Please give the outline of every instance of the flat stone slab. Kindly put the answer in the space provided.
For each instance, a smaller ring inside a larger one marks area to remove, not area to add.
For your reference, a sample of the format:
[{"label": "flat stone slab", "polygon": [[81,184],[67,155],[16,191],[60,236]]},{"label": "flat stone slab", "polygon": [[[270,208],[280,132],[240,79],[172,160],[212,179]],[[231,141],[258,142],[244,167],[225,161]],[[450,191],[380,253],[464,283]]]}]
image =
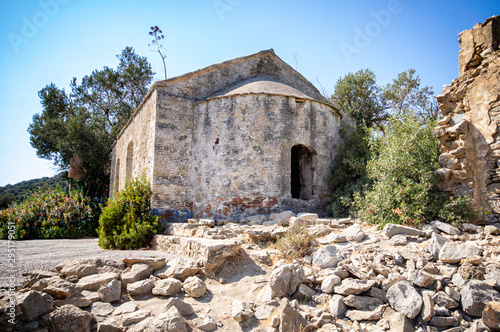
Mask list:
[{"label": "flat stone slab", "polygon": [[154,237],[153,246],[154,250],[164,251],[173,254],[179,254],[197,260],[201,265],[203,270],[208,274],[214,274],[228,258],[237,256],[241,254],[241,242],[234,240],[219,240],[199,238],[191,238],[163,235],[157,235]]}]

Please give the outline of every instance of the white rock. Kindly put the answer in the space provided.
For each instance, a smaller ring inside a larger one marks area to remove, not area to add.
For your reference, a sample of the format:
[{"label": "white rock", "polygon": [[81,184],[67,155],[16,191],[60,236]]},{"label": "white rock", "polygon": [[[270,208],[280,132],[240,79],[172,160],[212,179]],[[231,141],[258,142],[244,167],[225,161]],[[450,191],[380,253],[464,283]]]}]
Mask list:
[{"label": "white rock", "polygon": [[232,308],[231,315],[233,319],[237,322],[241,322],[253,316],[254,314],[252,309],[250,305],[249,305],[245,302],[234,299],[232,303]]},{"label": "white rock", "polygon": [[337,248],[333,245],[328,245],[320,248],[314,253],[313,258],[312,264],[321,268],[335,267],[338,263],[344,259],[342,255],[337,252]]},{"label": "white rock", "polygon": [[452,241],[447,241],[442,247],[439,253],[439,258],[442,262],[449,263],[457,263],[466,258],[479,255],[481,254],[482,250],[479,246],[472,244],[467,243],[467,242],[459,244]]},{"label": "white rock", "polygon": [[342,234],[348,241],[359,242],[361,242],[365,236],[364,232],[359,224],[353,224],[353,225],[344,230]]},{"label": "white rock", "polygon": [[421,296],[413,287],[409,282],[405,281],[400,281],[389,288],[386,295],[387,299],[392,307],[397,311],[409,318],[413,318],[417,316],[420,312],[423,305],[423,300]]},{"label": "white rock", "polygon": [[205,283],[199,278],[195,276],[191,276],[184,281],[183,286],[186,293],[190,296],[194,298],[198,298],[204,296],[206,292],[207,288]]},{"label": "white rock", "polygon": [[335,286],[341,283],[341,278],[338,276],[334,274],[333,274],[326,277],[321,284],[321,291],[328,294],[333,293],[334,287]]},{"label": "white rock", "polygon": [[459,229],[447,223],[442,222],[437,220],[435,220],[431,222],[431,224],[443,232],[444,232],[450,235],[460,235],[461,233]]},{"label": "white rock", "polygon": [[154,286],[154,281],[149,279],[145,279],[147,280],[141,280],[127,285],[127,290],[130,295],[145,295],[149,293],[150,293]]}]

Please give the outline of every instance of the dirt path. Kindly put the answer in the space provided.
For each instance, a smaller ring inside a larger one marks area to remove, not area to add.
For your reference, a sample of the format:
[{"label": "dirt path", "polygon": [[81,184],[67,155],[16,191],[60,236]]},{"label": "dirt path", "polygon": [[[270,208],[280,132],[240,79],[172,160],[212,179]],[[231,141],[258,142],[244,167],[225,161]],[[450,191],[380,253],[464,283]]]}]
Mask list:
[{"label": "dirt path", "polygon": [[[104,250],[99,247],[97,238],[88,238],[84,239],[33,240],[15,241],[0,240],[0,288],[6,283],[8,277],[15,276],[18,285],[25,280],[21,274],[39,270],[50,270],[61,262],[72,259],[83,260],[100,258],[104,259],[121,260],[125,258],[138,257],[163,257],[170,258],[173,256],[163,252],[151,250]],[[15,256],[14,271],[11,271],[9,264],[14,262],[9,260],[9,248]]]}]

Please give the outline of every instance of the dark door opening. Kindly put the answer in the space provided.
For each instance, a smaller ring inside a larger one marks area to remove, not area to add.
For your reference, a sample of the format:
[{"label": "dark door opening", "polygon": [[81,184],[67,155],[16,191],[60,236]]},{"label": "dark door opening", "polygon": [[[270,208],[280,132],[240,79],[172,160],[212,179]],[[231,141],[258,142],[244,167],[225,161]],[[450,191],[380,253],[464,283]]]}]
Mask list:
[{"label": "dark door opening", "polygon": [[311,198],[313,194],[312,186],[313,180],[312,155],[308,148],[302,145],[296,145],[292,147],[291,154],[291,192],[292,198],[302,199],[307,200]]}]

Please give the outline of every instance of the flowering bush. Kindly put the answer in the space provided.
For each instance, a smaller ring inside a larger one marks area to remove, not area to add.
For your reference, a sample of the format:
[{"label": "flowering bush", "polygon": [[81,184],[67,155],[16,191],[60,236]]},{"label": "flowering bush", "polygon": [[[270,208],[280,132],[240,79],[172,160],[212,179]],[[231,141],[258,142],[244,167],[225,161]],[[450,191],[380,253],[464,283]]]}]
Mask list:
[{"label": "flowering bush", "polygon": [[157,233],[161,228],[158,217],[150,214],[150,199],[153,193],[145,176],[138,179],[131,180],[123,190],[117,193],[114,199],[110,199],[107,206],[103,210],[99,220],[99,246],[106,249],[134,249],[147,246],[152,241],[153,235]]},{"label": "flowering bush", "polygon": [[77,190],[72,190],[52,189],[46,188],[35,191],[22,202],[18,204],[14,203],[7,209],[0,211],[0,237],[4,239],[9,235],[7,233],[9,221],[15,223],[16,229],[15,238],[19,240],[26,239],[34,239],[79,238],[87,236],[95,236],[96,222],[97,221],[90,207],[88,198],[83,195],[81,191]]}]

